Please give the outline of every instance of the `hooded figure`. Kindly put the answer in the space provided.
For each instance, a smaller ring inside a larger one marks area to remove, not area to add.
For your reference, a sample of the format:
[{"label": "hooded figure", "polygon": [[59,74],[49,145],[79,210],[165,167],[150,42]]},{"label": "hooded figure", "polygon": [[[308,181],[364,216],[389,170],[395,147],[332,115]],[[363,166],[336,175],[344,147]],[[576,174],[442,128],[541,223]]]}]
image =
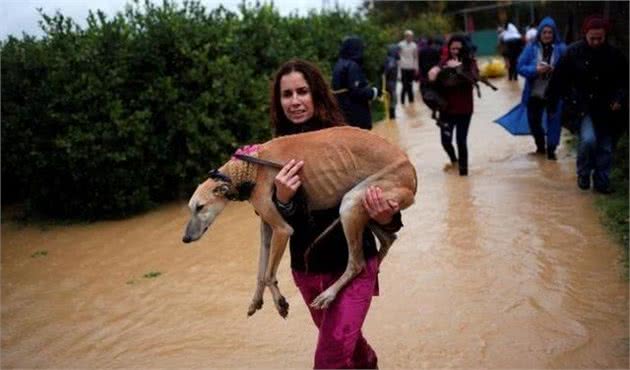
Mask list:
[{"label": "hooded figure", "polygon": [[348,124],[365,129],[372,129],[372,122],[369,102],[378,97],[378,88],[369,86],[362,68],[364,47],[363,41],[358,36],[351,36],[345,38],[342,43],[339,54],[339,58],[334,67],[332,77],[332,86],[333,92]]},{"label": "hooded figure", "polygon": [[[545,91],[553,72],[554,68],[566,50],[566,45],[562,42],[553,18],[545,17],[538,26],[536,39],[527,45],[519,57],[517,65],[518,73],[526,79],[525,86],[523,91],[521,103],[504,116],[495,121],[514,134],[533,134],[538,153],[542,155],[546,152],[549,159],[555,159],[555,151],[560,139],[561,128],[560,115],[554,115],[552,120],[548,120],[545,111],[547,107],[547,103],[544,98]],[[550,42],[543,42],[543,30],[548,33],[550,28],[553,35]],[[551,68],[543,67],[539,68],[540,65],[549,65]],[[546,149],[545,146],[545,126],[546,128]],[[554,111],[559,107],[551,107]]]}]

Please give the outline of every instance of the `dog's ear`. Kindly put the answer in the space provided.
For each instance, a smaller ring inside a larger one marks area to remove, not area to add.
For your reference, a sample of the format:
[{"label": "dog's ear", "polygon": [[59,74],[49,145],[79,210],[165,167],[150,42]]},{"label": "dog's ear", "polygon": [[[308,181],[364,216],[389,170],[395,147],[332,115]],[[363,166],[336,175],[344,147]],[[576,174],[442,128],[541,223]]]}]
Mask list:
[{"label": "dog's ear", "polygon": [[231,187],[227,184],[220,184],[220,185],[213,189],[213,194],[216,196],[226,197],[231,191]]}]

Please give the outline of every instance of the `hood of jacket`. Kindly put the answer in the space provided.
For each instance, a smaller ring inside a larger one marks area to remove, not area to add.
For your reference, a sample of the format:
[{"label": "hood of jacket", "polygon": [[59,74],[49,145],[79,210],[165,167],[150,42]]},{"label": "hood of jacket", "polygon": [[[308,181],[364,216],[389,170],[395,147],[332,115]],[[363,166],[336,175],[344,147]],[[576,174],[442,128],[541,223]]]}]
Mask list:
[{"label": "hood of jacket", "polygon": [[540,38],[542,31],[544,27],[548,27],[552,28],[554,37],[552,43],[556,44],[561,42],[561,38],[557,29],[557,27],[555,21],[550,17],[548,16],[543,19],[540,22],[537,29],[537,39],[540,43]]},{"label": "hood of jacket", "polygon": [[360,37],[354,36],[349,36],[344,39],[340,48],[339,54],[340,58],[353,60],[353,61],[361,65],[363,58],[364,46],[363,42]]}]

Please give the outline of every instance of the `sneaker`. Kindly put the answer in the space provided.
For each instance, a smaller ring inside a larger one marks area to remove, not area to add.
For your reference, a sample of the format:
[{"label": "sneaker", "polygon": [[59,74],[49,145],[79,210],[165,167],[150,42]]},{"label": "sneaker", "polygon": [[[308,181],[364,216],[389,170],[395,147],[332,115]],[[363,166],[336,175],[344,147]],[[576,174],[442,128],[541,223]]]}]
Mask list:
[{"label": "sneaker", "polygon": [[588,176],[578,176],[577,181],[577,183],[578,187],[582,190],[586,190],[590,189],[590,177]]}]

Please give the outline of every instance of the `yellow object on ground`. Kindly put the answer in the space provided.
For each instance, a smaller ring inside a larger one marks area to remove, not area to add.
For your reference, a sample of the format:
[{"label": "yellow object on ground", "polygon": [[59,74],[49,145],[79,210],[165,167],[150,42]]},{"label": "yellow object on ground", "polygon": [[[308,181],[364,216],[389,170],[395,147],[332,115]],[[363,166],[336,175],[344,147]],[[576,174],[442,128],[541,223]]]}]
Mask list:
[{"label": "yellow object on ground", "polygon": [[505,64],[505,62],[497,58],[493,58],[489,62],[482,65],[480,69],[480,76],[483,77],[488,78],[501,77],[506,75],[507,71]]}]

